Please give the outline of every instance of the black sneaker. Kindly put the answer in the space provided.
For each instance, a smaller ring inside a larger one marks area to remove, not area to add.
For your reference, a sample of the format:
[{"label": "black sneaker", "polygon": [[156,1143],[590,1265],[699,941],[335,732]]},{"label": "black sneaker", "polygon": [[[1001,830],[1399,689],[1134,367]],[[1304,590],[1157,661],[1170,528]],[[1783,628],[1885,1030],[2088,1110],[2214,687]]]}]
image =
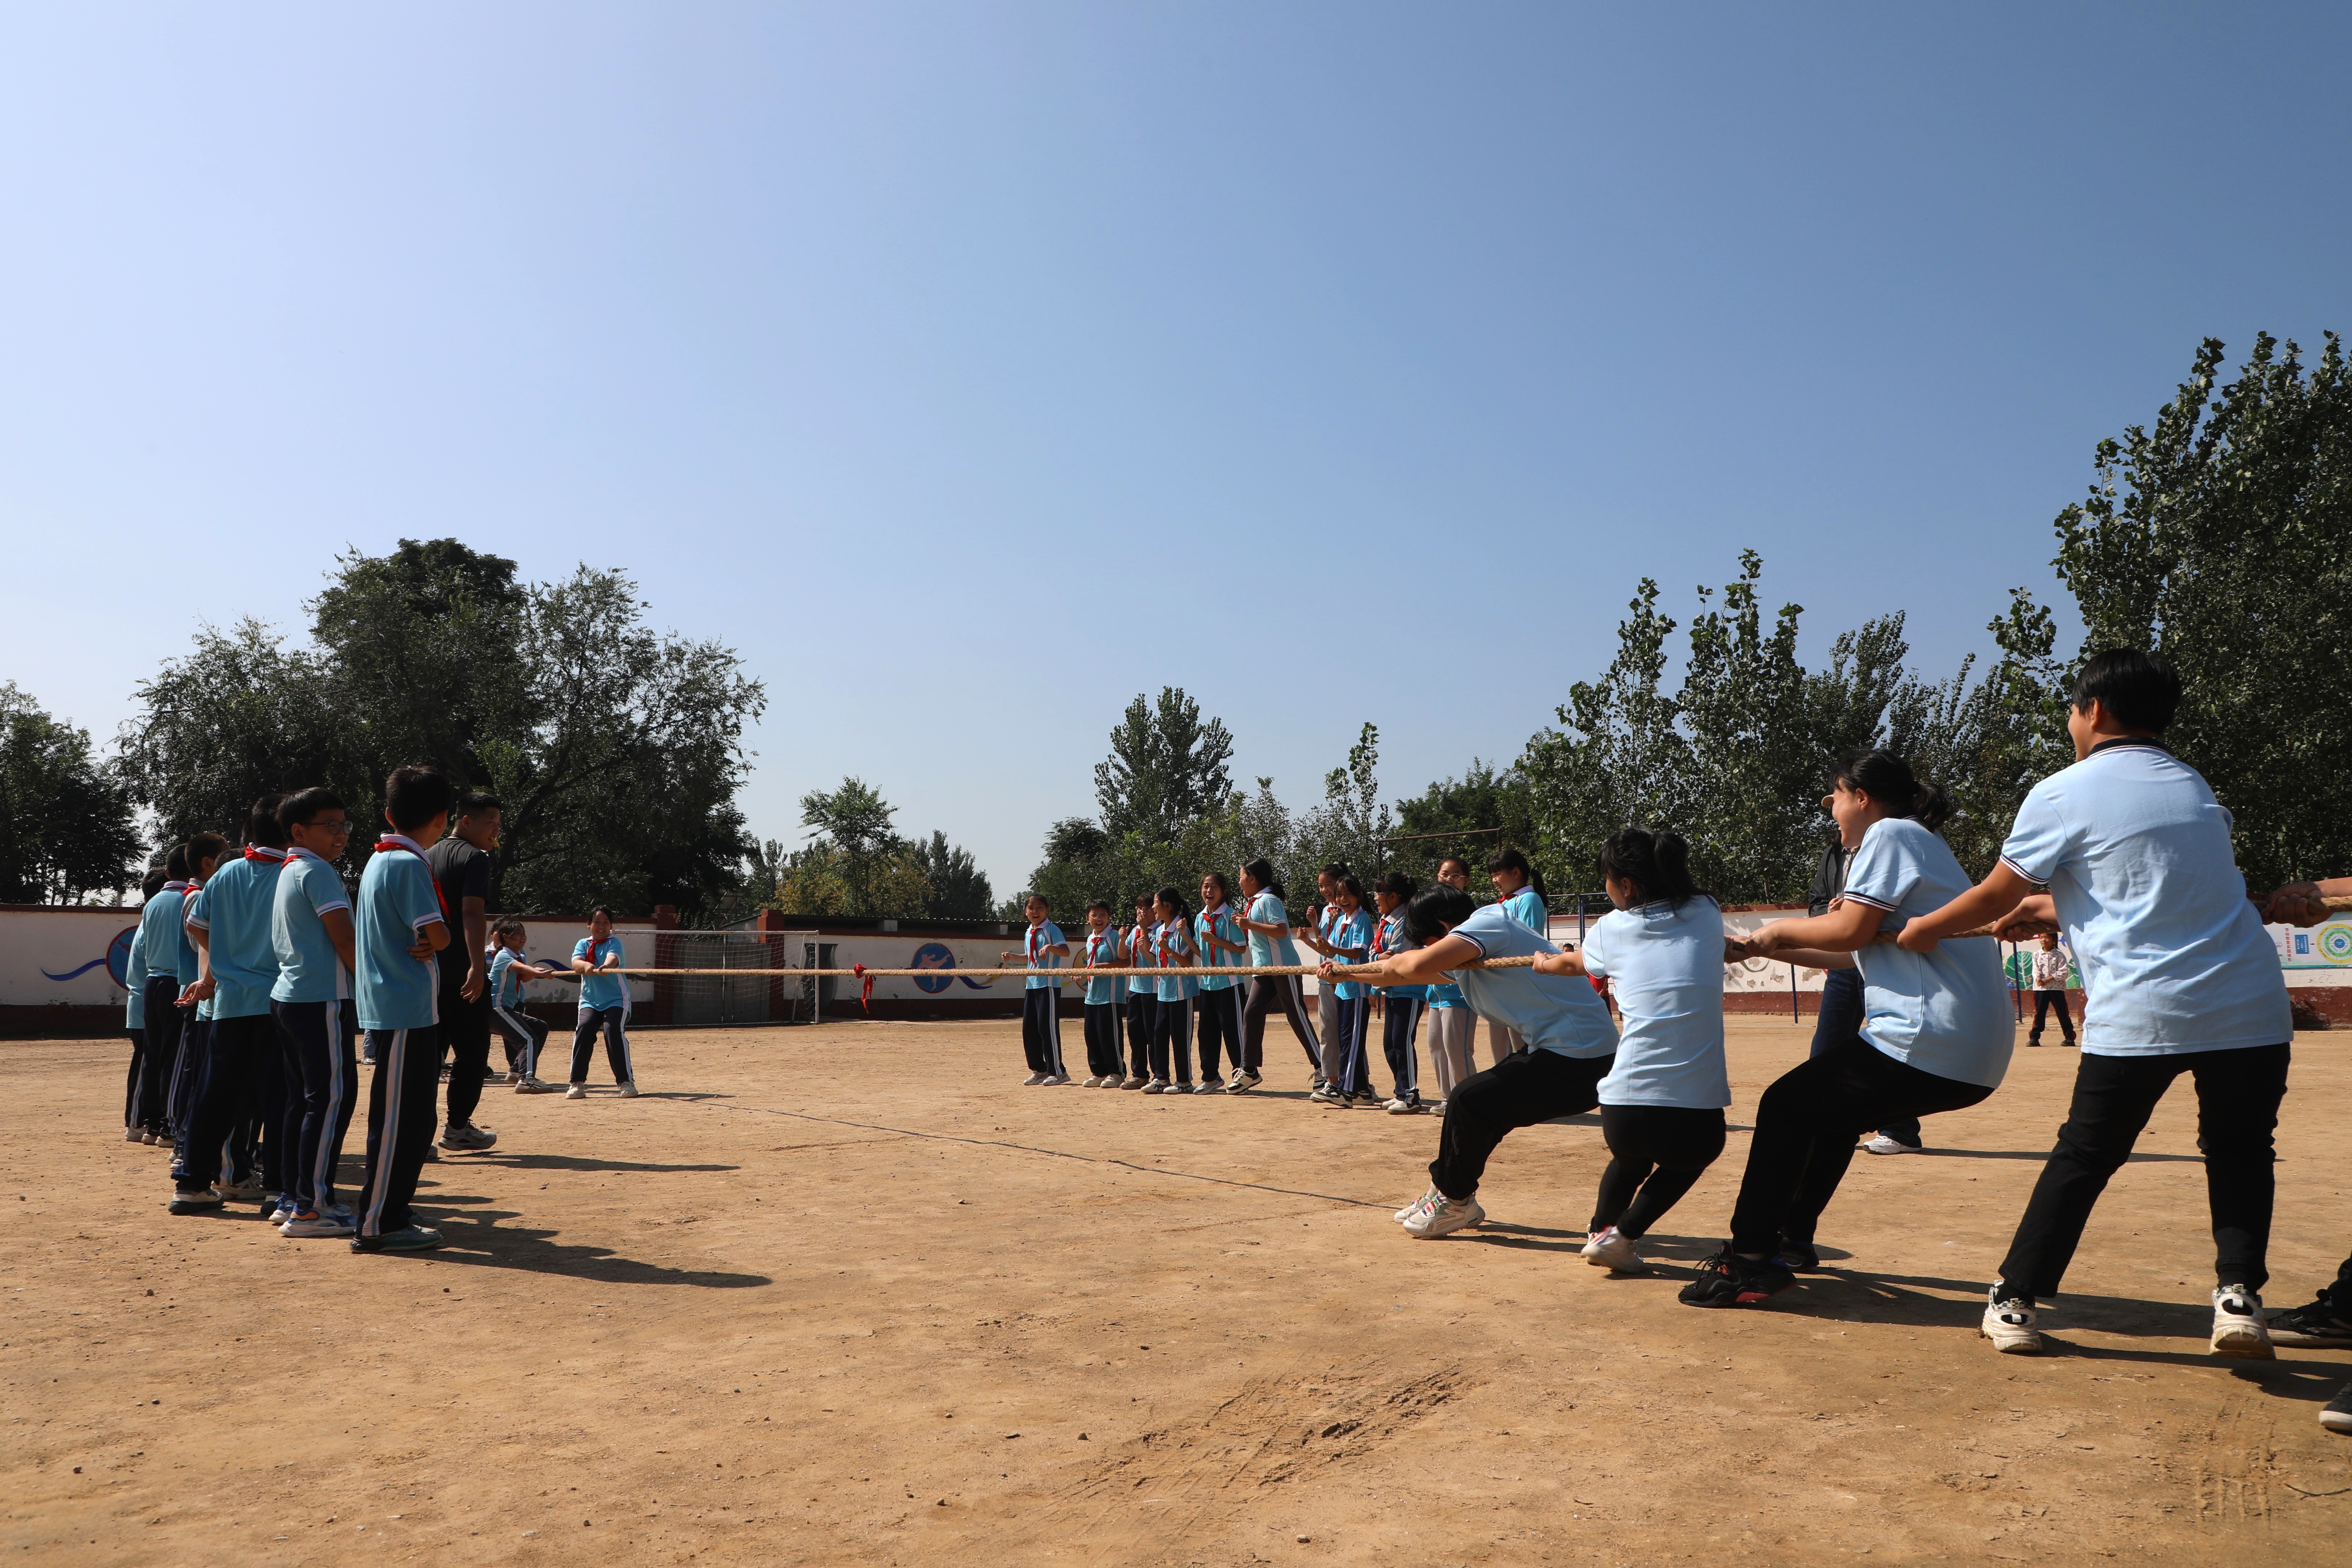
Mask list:
[{"label": "black sneaker", "polygon": [[2329,1431],[2352,1436],[2352,1384],[2347,1384],[2318,1415],[2319,1423]]},{"label": "black sneaker", "polygon": [[1795,1241],[1783,1237],[1772,1260],[1788,1270],[1798,1272],[1819,1271],[1822,1266],[1819,1253],[1811,1243]]},{"label": "black sneaker", "polygon": [[2305,1348],[2335,1348],[2352,1347],[2352,1313],[2333,1304],[2325,1294],[2309,1305],[2275,1313],[2269,1318],[2270,1335],[2275,1343]]},{"label": "black sneaker", "polygon": [[1793,1273],[1776,1259],[1754,1261],[1738,1256],[1727,1243],[1700,1266],[1699,1277],[1682,1289],[1677,1299],[1685,1305],[1724,1308],[1758,1303],[1791,1287],[1796,1282]]}]

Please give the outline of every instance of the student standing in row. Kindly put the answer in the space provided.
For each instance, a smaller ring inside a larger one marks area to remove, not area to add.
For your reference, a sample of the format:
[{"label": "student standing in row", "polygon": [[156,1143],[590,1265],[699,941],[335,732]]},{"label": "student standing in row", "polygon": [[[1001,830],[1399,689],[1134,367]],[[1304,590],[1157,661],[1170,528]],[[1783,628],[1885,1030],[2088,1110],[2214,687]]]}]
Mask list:
[{"label": "student standing in row", "polygon": [[1724,1044],[1723,971],[1727,952],[1721,909],[1690,877],[1686,842],[1676,834],[1628,827],[1613,835],[1601,850],[1597,866],[1613,910],[1590,927],[1580,950],[1537,959],[1538,973],[1612,980],[1622,1025],[1613,1066],[1598,1087],[1603,1137],[1612,1157],[1601,1178],[1583,1256],[1591,1265],[1628,1272],[1644,1267],[1636,1245],[1722,1152],[1726,1137],[1724,1110],[1730,1102]]},{"label": "student standing in row", "polygon": [[2294,1026],[2282,970],[2234,858],[2231,816],[2197,771],[2172,755],[2160,738],[2180,701],[2180,679],[2166,659],[2139,650],[2108,650],[2087,660],[2074,683],[2067,725],[2078,761],[2031,789],[1994,868],[1982,882],[1916,914],[1900,937],[1902,951],[1931,957],[1973,942],[1949,941],[1949,933],[1997,918],[2006,936],[2062,927],[2083,966],[2088,1000],[2071,1107],[1989,1294],[1981,1330],[2000,1351],[2026,1353],[2040,1349],[2039,1305],[2057,1292],[2098,1196],[2126,1162],[2159,1100],[2183,1074],[2194,1079],[2215,1255],[2210,1349],[2215,1355],[2269,1360],[2274,1353],[2261,1306],[2274,1198],[2273,1130],[2287,1081]]},{"label": "student standing in row", "polygon": [[[1344,863],[1332,862],[1317,874],[1318,905],[1311,910],[1312,925],[1295,928],[1295,937],[1315,951],[1328,956],[1330,932],[1342,917],[1337,901],[1341,880],[1349,874]],[[1319,1090],[1330,1088],[1337,1082],[1343,1056],[1335,1044],[1339,1038],[1339,1000],[1336,987],[1318,983],[1317,1031],[1318,1040],[1323,1043],[1322,1059],[1311,1089]]]},{"label": "student standing in row", "polygon": [[1964,1109],[1988,1098],[2005,1076],[2014,1040],[2014,1019],[1993,938],[1958,940],[1925,955],[1875,942],[1878,931],[1941,907],[1969,884],[1947,843],[1935,832],[1953,809],[1941,789],[1920,784],[1906,761],[1882,750],[1851,754],[1834,771],[1830,809],[1846,841],[1855,845],[1842,900],[1827,915],[1769,921],[1740,945],[1738,955],[1776,957],[1813,967],[1860,966],[1864,985],[1864,1017],[1855,1035],[1783,1075],[1761,1097],[1728,1242],[1678,1296],[1688,1306],[1729,1307],[1757,1302],[1792,1286],[1796,1268],[1818,1268],[1814,1227],[1850,1164],[1860,1132],[1895,1121]]},{"label": "student standing in row", "polygon": [[[1548,938],[1549,920],[1547,899],[1540,874],[1522,852],[1508,847],[1497,850],[1488,860],[1487,872],[1503,911],[1539,936]],[[1490,1052],[1496,1064],[1526,1047],[1526,1041],[1514,1030],[1489,1018]]]},{"label": "student standing in row", "polygon": [[184,1018],[178,1053],[173,1067],[165,1110],[172,1127],[174,1177],[185,1168],[186,1141],[197,1093],[196,1080],[206,1052],[211,1013],[208,998],[194,998],[188,994],[201,974],[201,963],[193,934],[185,926],[186,905],[199,895],[205,882],[213,875],[228,847],[226,838],[216,833],[205,832],[194,835],[187,843],[188,887],[180,910],[174,973],[180,986],[173,1002]]},{"label": "student standing in row", "polygon": [[[1244,1060],[1229,1089],[1238,1094],[1257,1088],[1262,1081],[1263,1043],[1268,1012],[1279,1005],[1306,1053],[1315,1080],[1321,1080],[1322,1044],[1307,1016],[1300,975],[1258,975],[1250,980],[1244,1015]],[[1269,861],[1262,857],[1244,863],[1239,870],[1245,908],[1237,922],[1248,935],[1248,961],[1253,967],[1296,967],[1299,963],[1281,886]]]},{"label": "student standing in row", "polygon": [[[1129,1091],[1145,1089],[1151,1079],[1150,1058],[1157,1030],[1157,989],[1152,976],[1134,975],[1127,978],[1127,1026],[1129,1058],[1127,1078],[1119,1087]],[[1133,922],[1123,939],[1122,967],[1135,969],[1154,967],[1156,952],[1155,939],[1156,910],[1154,899],[1148,892],[1136,898]]]},{"label": "student standing in row", "polygon": [[[1162,974],[1156,978],[1155,1026],[1150,1065],[1151,1076],[1142,1091],[1150,1094],[1192,1092],[1192,1026],[1193,997],[1198,984],[1192,977]],[[1190,909],[1180,889],[1165,886],[1155,895],[1153,937],[1155,967],[1164,969],[1193,967],[1196,952],[1192,940]]]},{"label": "student standing in row", "polygon": [[136,939],[145,960],[147,977],[143,992],[145,1046],[137,1105],[143,1142],[154,1145],[170,1142],[168,1105],[185,1016],[176,1005],[181,989],[176,968],[183,915],[188,886],[185,844],[173,847],[166,857],[166,879],[142,908]]},{"label": "student standing in row", "polygon": [[[1082,1087],[1119,1088],[1124,1082],[1120,1044],[1120,980],[1115,976],[1094,976],[1086,980],[1082,1001],[1088,1077],[1082,1081]],[[1086,968],[1119,968],[1121,941],[1112,923],[1113,909],[1108,900],[1097,899],[1087,907],[1088,928],[1085,944]]]},{"label": "student standing in row", "polygon": [[299,791],[281,804],[278,816],[288,836],[289,852],[273,890],[271,939],[278,973],[269,993],[283,1059],[285,1188],[273,1218],[287,1237],[350,1237],[356,1226],[352,1209],[335,1201],[334,1177],[355,1101],[358,1026],[352,976],[356,963],[354,921],[335,861],[342,857],[351,828],[341,800],[325,788]]},{"label": "student standing in row", "polygon": [[[1511,1027],[1528,1041],[1528,1048],[1463,1081],[1449,1099],[1427,1192],[1393,1215],[1410,1236],[1433,1239],[1480,1223],[1486,1215],[1475,1196],[1494,1148],[1513,1130],[1595,1109],[1599,1083],[1610,1069],[1617,1046],[1616,1030],[1606,1005],[1585,980],[1537,973],[1532,968],[1483,969],[1465,967],[1485,959],[1557,953],[1559,950],[1494,903],[1478,908],[1463,890],[1443,884],[1420,892],[1407,907],[1406,934],[1417,946],[1356,973],[1374,984],[1431,984],[1450,978],[1490,1024]],[[1327,963],[1320,973],[1335,979],[1339,969]]]},{"label": "student standing in row", "polygon": [[365,1173],[352,1250],[356,1252],[415,1252],[442,1246],[441,1232],[414,1223],[410,1204],[435,1129],[440,1054],[437,1020],[438,977],[436,957],[452,941],[450,926],[425,855],[425,843],[437,841],[446,829],[455,793],[445,775],[429,768],[404,765],[387,779],[385,814],[393,830],[378,841],[362,872],[357,905],[354,976],[358,1018],[376,1062],[370,1095]]},{"label": "student standing in row", "polygon": [[603,1035],[608,1063],[622,1098],[638,1097],[626,1027],[631,1001],[627,978],[613,972],[626,967],[625,946],[613,930],[611,909],[600,903],[591,910],[590,935],[576,942],[570,967],[583,977],[566,1090],[567,1099],[585,1099],[587,1076],[599,1033]]},{"label": "student standing in row", "polygon": [[[1236,1083],[1244,1079],[1244,994],[1238,979],[1213,975],[1200,979],[1196,1010],[1201,1079],[1195,1093],[1216,1094],[1227,1092],[1221,1065],[1220,1045],[1230,1057]],[[1200,889],[1203,907],[1192,922],[1195,951],[1202,967],[1237,967],[1246,960],[1248,945],[1231,909],[1231,888],[1222,871],[1205,872]]]},{"label": "student standing in row", "polygon": [[1028,922],[1024,951],[1000,952],[1000,963],[1024,957],[1029,973],[1024,981],[1022,1039],[1030,1074],[1024,1083],[1030,1086],[1067,1084],[1060,1044],[1058,1020],[1061,980],[1053,973],[1071,952],[1058,926],[1050,921],[1048,904],[1044,897],[1032,891],[1024,901]]},{"label": "student standing in row", "polygon": [[455,1152],[481,1152],[496,1145],[497,1133],[473,1124],[488,1075],[491,1028],[487,905],[490,889],[491,857],[501,825],[501,808],[498,799],[481,791],[468,791],[459,800],[453,831],[426,850],[426,858],[447,909],[459,929],[452,937],[462,944],[462,953],[449,953],[440,961],[440,992],[437,1002],[445,1050],[451,1063],[446,1097],[446,1120],[438,1146]]},{"label": "student standing in row", "polygon": [[142,883],[142,910],[126,960],[124,984],[126,994],[125,1027],[131,1047],[125,1099],[125,1141],[136,1143],[151,1141],[141,1102],[148,1053],[146,988],[151,977],[146,959],[147,925],[145,905],[152,903],[167,879],[160,867],[149,869]]},{"label": "student standing in row", "polygon": [[1362,888],[1353,874],[1342,873],[1336,879],[1334,897],[1316,934],[1300,933],[1300,939],[1328,961],[1318,971],[1318,984],[1334,997],[1334,1019],[1324,1037],[1326,1081],[1309,1095],[1310,1100],[1336,1109],[1350,1108],[1359,1098],[1370,1102],[1367,1046],[1369,1000],[1364,984],[1355,980],[1338,980],[1335,965],[1360,966],[1370,956],[1372,920],[1362,905]]},{"label": "student standing in row", "polygon": [[[1427,1110],[1419,1097],[1416,1043],[1418,1025],[1427,999],[1427,986],[1416,984],[1382,986],[1376,992],[1383,1000],[1384,1054],[1391,1075],[1393,1093],[1384,1107],[1391,1114],[1423,1114]],[[1393,870],[1382,877],[1376,898],[1379,915],[1372,938],[1371,952],[1374,961],[1403,952],[1413,945],[1404,932],[1404,908],[1417,889],[1412,879]]]},{"label": "student standing in row", "polygon": [[[1460,986],[1450,982],[1428,985],[1427,1013],[1433,1069],[1440,1095],[1432,1110],[1442,1110],[1456,1086],[1475,1072],[1476,1013],[1467,1005]],[[1458,857],[1446,857],[1437,865],[1436,882],[1467,892],[1470,866]]]},{"label": "student standing in row", "polygon": [[554,1092],[558,1086],[545,1082],[539,1075],[539,1063],[551,1027],[525,1010],[522,987],[526,980],[549,978],[563,972],[530,962],[524,955],[527,929],[521,921],[510,917],[500,920],[493,929],[494,948],[488,971],[493,1025],[504,1040],[517,1094]]},{"label": "student standing in row", "polygon": [[[184,1167],[177,1178],[170,1212],[182,1215],[218,1206],[224,1199],[267,1196],[273,1210],[288,1187],[283,1127],[285,1101],[284,1058],[269,1003],[279,973],[272,934],[277,884],[286,855],[286,834],[276,817],[285,796],[272,794],[255,803],[248,816],[243,854],[217,870],[188,904],[183,920],[199,946],[200,976],[191,991],[211,1005],[213,1015]],[[218,1190],[224,1143],[233,1149],[232,1168]]]}]

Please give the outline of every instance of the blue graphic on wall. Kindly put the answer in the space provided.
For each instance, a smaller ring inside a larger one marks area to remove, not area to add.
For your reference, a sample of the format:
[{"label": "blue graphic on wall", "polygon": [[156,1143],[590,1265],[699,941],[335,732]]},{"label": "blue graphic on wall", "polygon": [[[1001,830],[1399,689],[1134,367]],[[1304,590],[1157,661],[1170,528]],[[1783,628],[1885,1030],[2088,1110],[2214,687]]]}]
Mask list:
[{"label": "blue graphic on wall", "polygon": [[[957,965],[952,952],[942,943],[924,943],[914,952],[908,967],[926,970],[952,971]],[[917,976],[913,982],[923,992],[935,994],[950,989],[952,983],[959,980],[966,986],[974,989],[987,989],[994,984],[993,980],[976,980],[969,977],[940,973],[935,976]]]},{"label": "blue graphic on wall", "polygon": [[136,926],[125,928],[116,934],[102,955],[64,973],[42,971],[45,977],[56,982],[64,982],[78,978],[90,970],[104,965],[117,987],[125,986],[130,952]]}]

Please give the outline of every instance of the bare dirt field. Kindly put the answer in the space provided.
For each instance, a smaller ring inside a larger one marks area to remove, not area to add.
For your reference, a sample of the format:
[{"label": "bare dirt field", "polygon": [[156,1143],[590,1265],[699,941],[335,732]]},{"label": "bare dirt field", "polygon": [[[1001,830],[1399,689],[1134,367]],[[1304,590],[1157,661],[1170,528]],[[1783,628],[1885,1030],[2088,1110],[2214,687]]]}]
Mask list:
[{"label": "bare dirt field", "polygon": [[[2042,1358],[1998,1357],[1974,1332],[1982,1290],[2060,1118],[2074,1053],[2028,1050],[1988,1104],[1928,1123],[1933,1156],[1860,1159],[1822,1232],[1830,1268],[1760,1310],[1696,1311],[1673,1298],[1725,1225],[1745,1133],[1653,1238],[1666,1262],[1650,1278],[1612,1278],[1575,1256],[1604,1152],[1590,1118],[1528,1130],[1505,1143],[1482,1193],[1488,1226],[1437,1243],[1408,1239],[1389,1215],[1423,1189],[1434,1121],[1308,1106],[1296,1046],[1269,1040],[1269,1092],[1235,1100],[1023,1087],[1013,1024],[847,1024],[639,1037],[643,1100],[488,1097],[499,1148],[428,1165],[418,1207],[452,1244],[424,1258],[354,1257],[341,1241],[284,1241],[252,1212],[172,1218],[163,1153],[120,1142],[122,1046],[84,1041],[0,1044],[5,1551],[38,1563],[1409,1564],[1701,1562],[2352,1563],[2352,1446],[2315,1423],[2352,1357],[2288,1351],[2269,1365],[2204,1355],[2210,1253],[2188,1089],[2176,1090],[2093,1225]],[[2299,1304],[2352,1243],[2345,1036],[2304,1036],[2285,1114],[2272,1306]],[[1733,1024],[1734,1122],[1807,1037],[1788,1022]]]}]

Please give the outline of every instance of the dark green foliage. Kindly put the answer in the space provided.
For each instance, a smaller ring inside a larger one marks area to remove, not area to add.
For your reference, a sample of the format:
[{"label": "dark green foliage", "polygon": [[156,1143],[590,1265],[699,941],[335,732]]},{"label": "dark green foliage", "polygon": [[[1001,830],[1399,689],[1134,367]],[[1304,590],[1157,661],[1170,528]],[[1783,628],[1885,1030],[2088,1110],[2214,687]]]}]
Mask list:
[{"label": "dark green foliage", "polygon": [[2058,514],[2059,573],[2075,595],[2086,628],[2084,654],[2118,646],[2158,649],[2179,665],[2187,690],[2167,742],[2205,776],[2234,816],[2238,860],[2254,887],[2352,869],[2352,724],[2346,721],[2340,669],[2352,618],[2352,401],[2340,340],[2329,332],[2318,363],[2306,373],[2296,346],[2261,333],[2236,380],[2216,389],[2225,345],[2208,338],[2173,399],[2158,410],[2153,431],[2137,425],[2095,448],[2096,480],[2085,500]]},{"label": "dark green foliage", "polygon": [[1397,803],[1397,836],[1439,835],[1388,846],[1387,865],[1405,871],[1424,887],[1433,882],[1438,864],[1448,855],[1462,858],[1473,870],[1471,894],[1481,902],[1492,900],[1492,892],[1482,869],[1497,847],[1511,846],[1531,853],[1538,843],[1533,791],[1516,771],[1496,772],[1491,764],[1475,757],[1459,781],[1451,778],[1433,784],[1421,796]]},{"label": "dark green foliage", "polygon": [[15,685],[0,680],[0,903],[70,903],[93,891],[120,889],[136,880],[141,845],[133,825],[131,793],[116,771],[93,758],[88,731],[58,721]]}]

